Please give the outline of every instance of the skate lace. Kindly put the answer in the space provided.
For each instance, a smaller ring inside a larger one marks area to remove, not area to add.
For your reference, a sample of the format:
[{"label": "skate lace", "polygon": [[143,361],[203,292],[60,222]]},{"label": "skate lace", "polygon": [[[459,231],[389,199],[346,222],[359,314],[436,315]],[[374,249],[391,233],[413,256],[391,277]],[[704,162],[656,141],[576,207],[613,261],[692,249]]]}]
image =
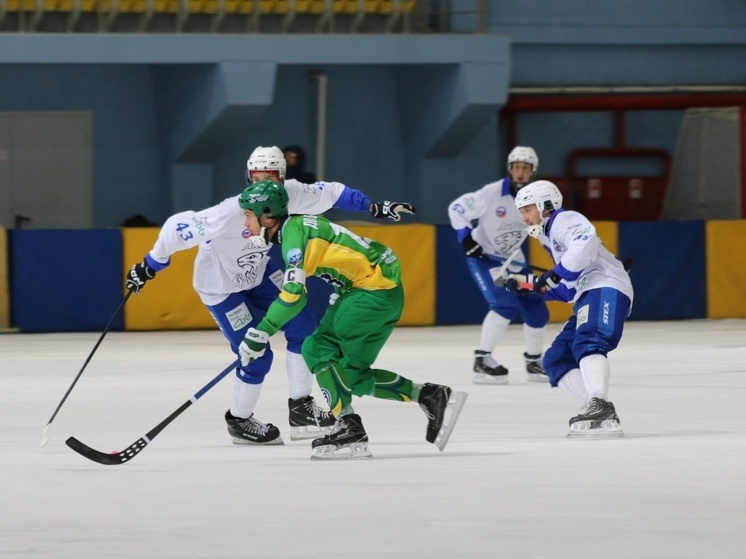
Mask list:
[{"label": "skate lace", "polygon": [[270,424],[265,424],[253,418],[251,415],[247,420],[240,424],[243,430],[253,434],[257,434],[262,436],[266,435],[269,429]]},{"label": "skate lace", "polygon": [[330,436],[338,433],[344,430],[348,427],[347,426],[345,422],[342,418],[338,418],[335,424],[330,433]]},{"label": "skate lace", "polygon": [[477,359],[480,360],[483,366],[486,366],[486,368],[494,369],[498,367],[498,364],[491,354],[486,354],[477,356]]},{"label": "skate lace", "polygon": [[434,420],[435,416],[424,403],[418,404],[425,414],[428,420]]}]

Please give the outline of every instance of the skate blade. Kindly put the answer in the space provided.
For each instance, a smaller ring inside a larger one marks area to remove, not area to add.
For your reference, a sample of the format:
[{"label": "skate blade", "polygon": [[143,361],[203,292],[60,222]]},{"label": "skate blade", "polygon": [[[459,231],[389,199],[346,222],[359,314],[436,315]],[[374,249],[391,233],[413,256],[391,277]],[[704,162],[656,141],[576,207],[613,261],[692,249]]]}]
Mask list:
[{"label": "skate blade", "polygon": [[279,436],[271,441],[263,442],[256,442],[236,437],[232,437],[232,441],[234,445],[255,446],[262,446],[279,445],[283,445],[284,443],[283,439]]},{"label": "skate blade", "polygon": [[313,439],[320,438],[331,432],[332,427],[324,427],[320,428],[316,426],[300,426],[298,427],[291,427],[290,440],[292,441]]},{"label": "skate blade", "polygon": [[353,443],[339,448],[333,445],[325,445],[314,448],[311,458],[313,460],[344,460],[367,459],[372,458],[372,454],[369,449],[367,443],[362,442],[358,443]]},{"label": "skate blade", "polygon": [[507,375],[495,376],[482,373],[474,373],[473,378],[473,384],[490,385],[503,385],[508,384],[508,379]]},{"label": "skate blade", "polygon": [[619,438],[625,435],[619,423],[614,420],[605,420],[599,423],[590,421],[580,421],[572,424],[566,438],[604,439]]},{"label": "skate blade", "polygon": [[[446,445],[454,428],[468,395],[466,392],[452,392],[449,399],[446,409],[446,415],[434,442],[438,449],[442,452]],[[451,410],[449,415],[448,410]]]},{"label": "skate blade", "polygon": [[527,376],[528,381],[533,382],[549,383],[549,379],[547,375],[528,373]]}]

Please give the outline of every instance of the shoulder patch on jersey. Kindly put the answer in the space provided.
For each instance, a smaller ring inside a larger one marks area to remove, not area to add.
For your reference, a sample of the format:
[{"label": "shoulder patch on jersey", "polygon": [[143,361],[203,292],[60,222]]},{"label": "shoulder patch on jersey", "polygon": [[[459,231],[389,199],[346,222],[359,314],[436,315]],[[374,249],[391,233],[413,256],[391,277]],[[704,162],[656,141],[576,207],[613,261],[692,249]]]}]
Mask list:
[{"label": "shoulder patch on jersey", "polygon": [[451,210],[454,212],[462,215],[465,214],[465,209],[461,204],[457,203],[451,206]]},{"label": "shoulder patch on jersey", "polygon": [[286,254],[287,261],[290,266],[297,266],[302,259],[302,252],[298,248],[293,248]]}]

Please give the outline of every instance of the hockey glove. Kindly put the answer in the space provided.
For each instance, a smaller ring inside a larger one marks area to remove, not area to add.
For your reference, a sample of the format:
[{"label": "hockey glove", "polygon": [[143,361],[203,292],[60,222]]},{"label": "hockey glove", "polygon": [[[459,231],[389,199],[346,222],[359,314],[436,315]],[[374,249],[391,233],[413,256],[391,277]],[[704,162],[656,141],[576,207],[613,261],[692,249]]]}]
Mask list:
[{"label": "hockey glove", "polygon": [[485,254],[482,248],[473,238],[470,232],[463,240],[461,244],[464,251],[467,257],[474,258],[484,258]]},{"label": "hockey glove", "polygon": [[522,294],[533,293],[534,289],[534,282],[535,276],[532,274],[508,274],[504,284],[505,289],[516,294]]},{"label": "hockey glove", "polygon": [[266,350],[269,338],[268,333],[253,328],[247,330],[245,337],[238,350],[242,366],[247,366],[253,361],[263,356]]},{"label": "hockey glove", "polygon": [[133,292],[138,295],[147,281],[154,278],[156,273],[145,261],[141,263],[138,263],[132,266],[126,277],[126,283],[125,285],[128,290]]},{"label": "hockey glove", "polygon": [[559,286],[561,279],[552,269],[535,278],[534,279],[534,290],[538,293],[544,293],[550,289],[554,289]]},{"label": "hockey glove", "polygon": [[372,203],[369,209],[372,216],[377,219],[387,218],[392,221],[398,222],[401,218],[402,213],[414,214],[416,210],[411,204],[403,202],[385,201],[381,203]]}]

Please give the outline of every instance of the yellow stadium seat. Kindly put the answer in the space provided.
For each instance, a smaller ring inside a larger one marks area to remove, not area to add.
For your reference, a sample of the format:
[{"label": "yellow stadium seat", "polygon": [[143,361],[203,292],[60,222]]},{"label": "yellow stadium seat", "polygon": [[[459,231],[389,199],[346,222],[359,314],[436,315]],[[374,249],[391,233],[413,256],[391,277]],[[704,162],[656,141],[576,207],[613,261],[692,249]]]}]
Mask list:
[{"label": "yellow stadium seat", "polygon": [[[396,4],[394,0],[380,0],[378,9],[378,13],[382,14],[387,15],[394,13],[395,4]],[[414,5],[415,0],[399,0],[399,13],[408,14],[412,12]]]},{"label": "yellow stadium seat", "polygon": [[254,0],[239,0],[237,6],[236,12],[243,15],[252,13],[254,8]]},{"label": "yellow stadium seat", "polygon": [[260,0],[259,7],[259,12],[262,14],[268,14],[273,13],[276,0]]},{"label": "yellow stadium seat", "polygon": [[312,0],[296,0],[296,4],[295,7],[296,13],[311,13],[311,8]]}]

